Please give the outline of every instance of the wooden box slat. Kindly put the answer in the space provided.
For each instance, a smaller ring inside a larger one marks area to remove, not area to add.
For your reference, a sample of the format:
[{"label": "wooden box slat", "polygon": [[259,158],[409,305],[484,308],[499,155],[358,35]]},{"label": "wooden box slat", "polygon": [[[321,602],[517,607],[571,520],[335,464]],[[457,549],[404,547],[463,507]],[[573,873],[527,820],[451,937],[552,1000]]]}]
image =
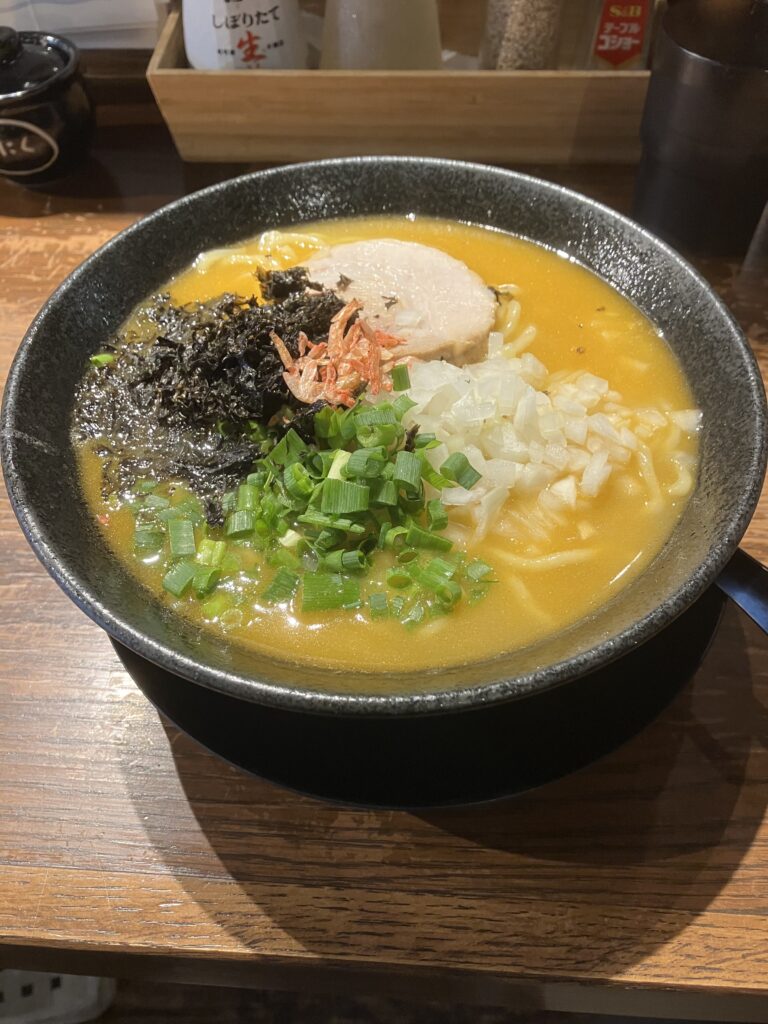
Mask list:
[{"label": "wooden box slat", "polygon": [[286,161],[359,154],[404,154],[435,155],[509,163],[554,163],[629,162],[639,156],[639,128],[649,72],[542,71],[520,72],[226,71],[197,71],[186,66],[180,16],[172,11],[148,68],[148,80],[182,157],[191,161]]}]

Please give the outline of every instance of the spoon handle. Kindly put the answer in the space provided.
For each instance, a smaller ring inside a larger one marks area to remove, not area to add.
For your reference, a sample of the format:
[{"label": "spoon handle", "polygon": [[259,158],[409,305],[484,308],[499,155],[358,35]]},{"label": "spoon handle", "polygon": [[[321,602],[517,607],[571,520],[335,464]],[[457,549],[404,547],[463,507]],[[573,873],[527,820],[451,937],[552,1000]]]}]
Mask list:
[{"label": "spoon handle", "polygon": [[747,554],[743,549],[739,548],[716,580],[718,587],[732,599],[764,632],[768,633],[768,568]]}]

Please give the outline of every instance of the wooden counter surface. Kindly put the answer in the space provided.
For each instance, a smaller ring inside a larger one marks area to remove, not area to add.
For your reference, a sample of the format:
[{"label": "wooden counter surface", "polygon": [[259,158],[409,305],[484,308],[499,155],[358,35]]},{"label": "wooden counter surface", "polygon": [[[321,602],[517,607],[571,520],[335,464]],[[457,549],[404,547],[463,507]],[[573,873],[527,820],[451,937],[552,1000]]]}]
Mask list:
[{"label": "wooden counter surface", "polygon": [[[0,964],[217,983],[395,993],[542,1008],[768,1021],[768,640],[732,606],[696,678],[662,716],[631,743],[592,767],[529,795],[486,808],[415,814],[342,809],[288,793],[230,768],[162,721],[122,669],[107,638],[59,591],[30,551],[4,497],[0,525]],[[183,168],[157,126],[136,136],[119,129],[103,132],[93,163],[64,188],[30,193],[0,182],[0,377],[3,381],[22,334],[46,295],[93,249],[148,210],[233,168]],[[738,290],[737,265],[710,260],[702,269],[735,307],[768,374],[768,321],[756,298]],[[625,209],[633,181],[629,168],[544,169],[543,173]],[[745,542],[746,550],[768,562],[768,502],[764,499]]]}]

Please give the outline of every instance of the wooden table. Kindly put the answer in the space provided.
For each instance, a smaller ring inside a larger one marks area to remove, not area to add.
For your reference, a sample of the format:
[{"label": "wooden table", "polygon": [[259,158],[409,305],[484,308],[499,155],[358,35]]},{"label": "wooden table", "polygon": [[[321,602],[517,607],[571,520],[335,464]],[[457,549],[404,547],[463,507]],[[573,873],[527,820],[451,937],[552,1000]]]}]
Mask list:
[{"label": "wooden table", "polygon": [[[229,984],[365,991],[544,1008],[768,1021],[768,641],[733,607],[695,680],[654,725],[603,762],[538,792],[495,806],[421,814],[348,810],[300,797],[238,773],[162,722],[122,669],[106,637],[58,590],[32,555],[5,501],[0,511],[0,964]],[[161,129],[103,131],[95,162],[65,188],[35,194],[0,185],[0,353],[3,378],[25,328],[47,293],[93,249],[144,212],[225,170],[182,168]],[[631,169],[539,169],[624,209],[631,193]],[[768,373],[765,314],[741,297],[747,328]],[[768,503],[763,502],[746,540],[747,550],[768,560]],[[715,261],[703,267],[726,296],[734,297],[735,266]]]}]

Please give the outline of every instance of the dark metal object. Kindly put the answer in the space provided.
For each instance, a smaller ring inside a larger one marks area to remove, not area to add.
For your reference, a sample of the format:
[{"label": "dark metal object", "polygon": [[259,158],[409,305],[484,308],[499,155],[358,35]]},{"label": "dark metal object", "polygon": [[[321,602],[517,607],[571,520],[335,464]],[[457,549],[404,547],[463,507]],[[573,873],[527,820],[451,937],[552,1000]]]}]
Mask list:
[{"label": "dark metal object", "polygon": [[[706,282],[677,254],[632,222],[597,203],[555,185],[498,169],[443,160],[404,158],[359,158],[278,168],[226,182],[176,202],[121,233],[75,271],[47,303],[28,332],[9,375],[1,421],[4,471],[13,507],[36,553],[68,594],[118,641],[175,675],[240,699],[283,710],[344,715],[398,717],[470,710],[525,697],[572,681],[626,654],[665,628],[709,588],[735,551],[756,506],[766,468],[766,405],[762,381],[752,354],[736,324]],[[629,297],[659,327],[680,361],[704,416],[698,485],[668,544],[641,576],[594,615],[538,645],[484,662],[410,675],[389,673],[385,693],[375,693],[369,675],[301,666],[235,647],[175,616],[119,563],[102,539],[83,498],[68,433],[74,390],[88,358],[122,322],[133,307],[204,250],[229,244],[263,230],[321,218],[411,211],[490,225],[532,238],[581,262]]]},{"label": "dark metal object", "polygon": [[673,244],[698,253],[713,255],[741,255],[746,251],[768,199],[768,3],[764,0],[731,0],[727,3],[695,0],[668,9],[658,35],[641,131],[643,146],[633,213],[638,221]]},{"label": "dark metal object", "polygon": [[36,32],[17,33],[8,27],[0,27],[0,174],[26,185],[42,184],[61,178],[87,155],[93,128],[93,116],[89,99],[78,71],[78,51],[72,43],[63,38]]},{"label": "dark metal object", "polygon": [[750,556],[743,549],[738,549],[717,580],[718,587],[734,601],[764,632],[768,633],[768,568]]}]

